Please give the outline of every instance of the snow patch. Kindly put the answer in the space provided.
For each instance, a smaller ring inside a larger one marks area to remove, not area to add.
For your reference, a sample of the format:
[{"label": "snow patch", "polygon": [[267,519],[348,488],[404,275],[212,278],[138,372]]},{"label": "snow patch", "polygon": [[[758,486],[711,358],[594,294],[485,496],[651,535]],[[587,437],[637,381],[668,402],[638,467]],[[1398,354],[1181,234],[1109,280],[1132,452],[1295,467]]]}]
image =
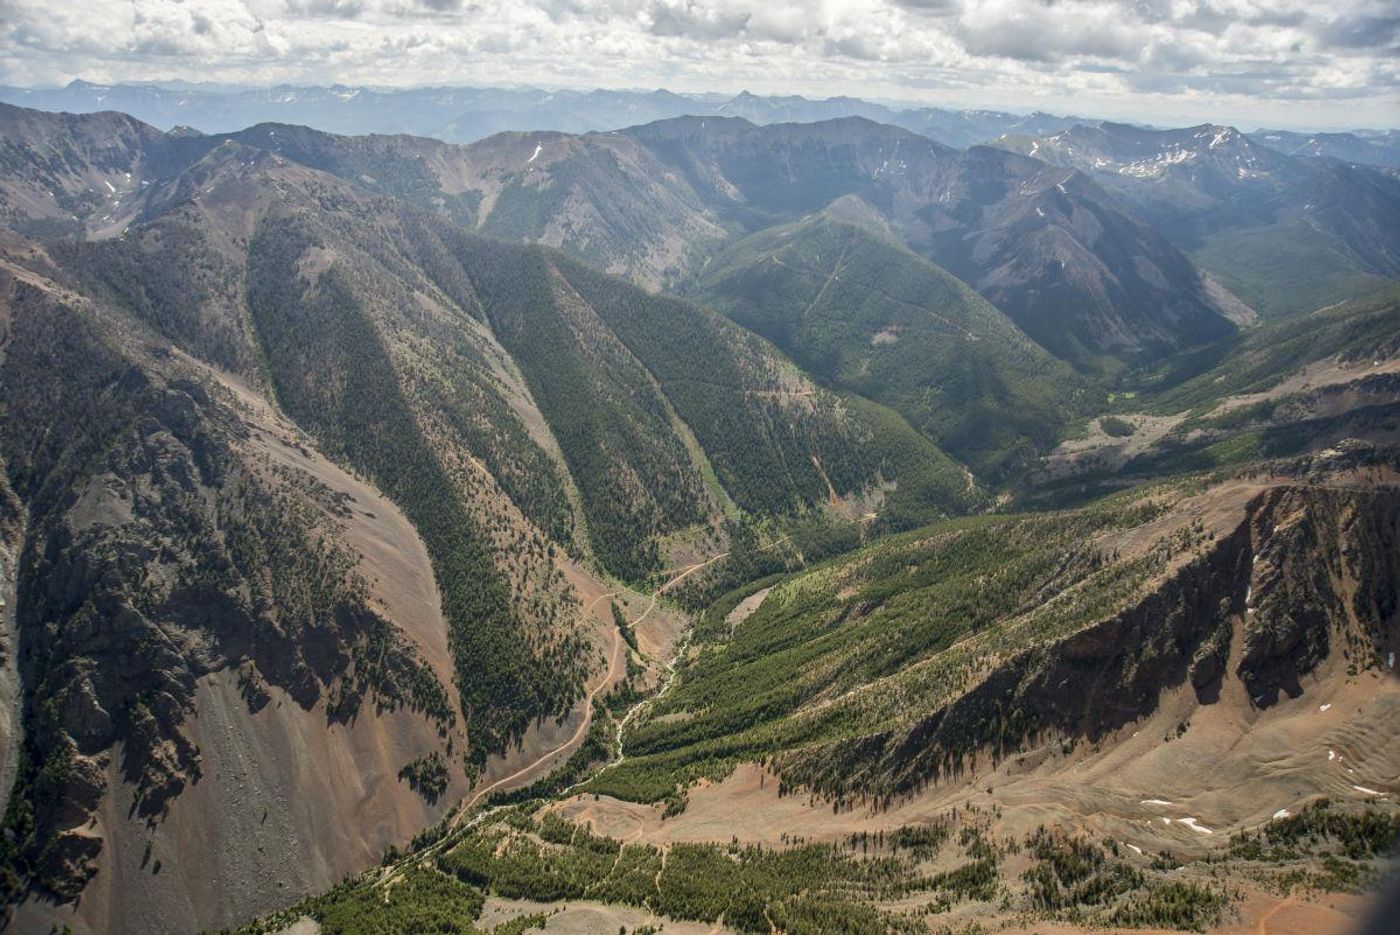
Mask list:
[{"label": "snow patch", "polygon": [[1290,817],[1290,813],[1288,809],[1284,808],[1280,808],[1271,816],[1274,820]]},{"label": "snow patch", "polygon": [[1331,703],[1319,705],[1319,711],[1324,712],[1328,711],[1332,705],[1331,706]]},{"label": "snow patch", "polygon": [[1359,785],[1353,785],[1352,788],[1359,792],[1367,795],[1380,796],[1386,794],[1381,791]]},{"label": "snow patch", "polygon": [[1141,848],[1135,845],[1128,843],[1130,844],[1126,844],[1127,847],[1140,856],[1144,854]]},{"label": "snow patch", "polygon": [[532,155],[528,158],[527,163],[533,163],[540,154],[542,150],[542,144],[537,144]]},{"label": "snow patch", "polygon": [[1200,824],[1196,817],[1188,817],[1177,819],[1178,822],[1199,833],[1203,833],[1208,835],[1214,833],[1212,830]]},{"label": "snow patch", "polygon": [[1169,801],[1158,799],[1146,799],[1141,801],[1141,804],[1157,806],[1169,806],[1173,804]]},{"label": "snow patch", "polygon": [[1152,178],[1160,176],[1171,166],[1191,160],[1197,155],[1194,150],[1186,149],[1179,149],[1174,151],[1163,153],[1152,159],[1142,160],[1122,166],[1119,170],[1119,174],[1142,178]]}]

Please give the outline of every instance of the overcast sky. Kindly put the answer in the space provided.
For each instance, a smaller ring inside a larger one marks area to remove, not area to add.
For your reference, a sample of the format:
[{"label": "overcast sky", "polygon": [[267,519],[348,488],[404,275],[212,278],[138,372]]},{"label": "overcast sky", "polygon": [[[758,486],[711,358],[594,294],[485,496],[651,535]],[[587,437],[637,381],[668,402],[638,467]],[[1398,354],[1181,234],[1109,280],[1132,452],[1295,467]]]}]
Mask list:
[{"label": "overcast sky", "polygon": [[78,77],[100,82],[185,80],[263,85],[281,83],[392,86],[529,83],[557,87],[666,87],[680,91],[835,94],[943,105],[1012,107],[1173,123],[1209,121],[1305,127],[1400,125],[1400,0],[808,0],[235,0],[0,0],[0,82],[28,86],[61,84]]}]

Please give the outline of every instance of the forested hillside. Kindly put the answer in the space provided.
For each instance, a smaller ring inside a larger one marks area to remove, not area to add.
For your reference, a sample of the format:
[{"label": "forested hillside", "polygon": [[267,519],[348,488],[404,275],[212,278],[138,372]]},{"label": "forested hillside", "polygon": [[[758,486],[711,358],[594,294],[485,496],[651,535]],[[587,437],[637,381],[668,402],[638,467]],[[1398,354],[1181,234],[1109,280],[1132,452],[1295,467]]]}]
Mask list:
[{"label": "forested hillside", "polygon": [[829,211],[752,235],[722,252],[706,269],[700,285],[702,299],[741,324],[774,341],[805,368],[846,389],[891,406],[933,440],[971,466],[977,474],[1003,477],[1016,472],[1053,441],[1088,389],[1069,368],[1049,355],[962,282],[883,235]]},{"label": "forested hillside", "polygon": [[717,602],[700,619],[676,683],[624,727],[625,751],[580,788],[485,808],[470,822],[435,829],[413,855],[263,921],[254,932],[313,922],[340,932],[369,932],[405,919],[447,921],[464,933],[501,925],[684,925],[688,919],[736,932],[796,931],[923,932],[950,923],[1211,931],[1258,909],[1259,893],[1290,892],[1290,907],[1369,885],[1400,832],[1386,777],[1397,762],[1384,719],[1400,701],[1400,690],[1381,678],[1393,640],[1396,507],[1392,449],[1371,449],[1133,490],[1074,512],[950,520],[789,576],[754,582]]},{"label": "forested hillside", "polygon": [[[317,867],[344,868],[440,811],[444,789],[466,786],[545,727],[574,716],[612,626],[601,632],[589,582],[613,576],[640,585],[695,548],[716,549],[740,528],[810,522],[856,528],[862,508],[902,526],[979,506],[985,494],[961,467],[891,411],[819,388],[772,345],[704,307],[648,293],[551,250],[489,241],[437,216],[246,143],[138,138],[115,164],[145,173],[152,149],[187,146],[184,167],[148,169],[131,225],[110,239],[7,242],[4,380],[7,480],[29,517],[20,591],[26,758],[9,821],[6,888],[11,900],[40,895],[71,901],[96,874],[104,894],[90,903],[125,918],[141,899],[167,900],[181,887],[210,885],[213,872],[160,832],[191,820],[206,769],[226,783],[224,752],[202,726],[215,716],[256,731],[280,709],[317,741],[395,758],[366,794],[394,815],[342,857],[321,856],[323,814],[283,817],[306,834]],[[426,574],[432,617],[397,604],[411,582],[379,554],[388,509],[413,541],[386,544],[422,557],[413,590]],[[106,889],[141,851],[143,835],[189,875],[126,893]],[[276,873],[248,872],[236,901],[183,917],[211,921],[266,908]],[[298,758],[279,760],[257,800],[282,801]],[[62,170],[79,185],[95,171],[78,151]],[[244,701],[210,697],[235,674]],[[72,122],[46,123],[45,147]],[[228,843],[233,855],[256,847],[253,837]]]},{"label": "forested hillside", "polygon": [[[1221,691],[1220,678],[1240,679],[1257,704],[1270,705],[1337,646],[1373,666],[1392,636],[1386,607],[1393,587],[1395,555],[1371,548],[1395,526],[1392,488],[1334,492],[1327,484],[1243,482],[1220,487],[1139,491],[1077,511],[1036,516],[960,520],[890,540],[776,585],[731,636],[723,617],[743,593],[714,607],[701,623],[707,647],[629,740],[627,761],[596,779],[588,789],[651,802],[673,794],[674,785],[721,774],[737,761],[768,762],[790,787],[858,801],[899,797],[957,775],[979,751],[1005,756],[1045,733],[1096,740],[1155,710],[1161,690],[1189,682],[1200,697]],[[1303,571],[1312,559],[1333,568],[1350,554],[1373,556],[1339,570],[1358,597],[1357,620],[1338,608],[1334,584]],[[1233,638],[1243,640],[1243,660],[1228,674],[1222,662]],[[1085,666],[1096,671],[1093,692],[1068,687]],[[1289,531],[1273,530],[1274,516],[1294,517]]]},{"label": "forested hillside", "polygon": [[1052,353],[1086,370],[1113,369],[1116,362],[1196,344],[1229,333],[1238,302],[1205,282],[1189,260],[1140,217],[1085,176],[984,146],[959,152],[906,130],[853,117],[811,123],[757,126],[737,117],[682,117],[608,134],[507,133],[463,147],[412,137],[340,137],[296,127],[260,126],[235,134],[180,139],[178,152],[198,152],[232,139],[338,175],[358,186],[404,199],[485,234],[560,247],[588,263],[651,287],[683,285],[725,241],[822,209],[842,196],[860,195],[905,245],[962,278]]},{"label": "forested hillside", "polygon": [[[129,802],[132,827],[155,826],[204,775],[209,755],[195,739],[201,681],[213,673],[236,673],[249,712],[261,711],[275,696],[337,725],[401,710],[414,713],[400,724],[405,746],[431,746],[461,732],[447,689],[400,626],[375,603],[342,527],[347,513],[330,489],[304,474],[284,470],[249,446],[249,429],[238,406],[200,371],[150,343],[150,332],[122,333],[122,318],[46,278],[43,252],[7,243],[3,274],[6,315],[3,370],[7,483],[27,515],[19,572],[18,617],[25,725],[17,788],[5,816],[4,885],[8,902],[31,893],[71,901],[108,858],[106,835],[124,834],[102,803],[117,795]],[[370,833],[370,846],[383,846],[382,833]]]}]

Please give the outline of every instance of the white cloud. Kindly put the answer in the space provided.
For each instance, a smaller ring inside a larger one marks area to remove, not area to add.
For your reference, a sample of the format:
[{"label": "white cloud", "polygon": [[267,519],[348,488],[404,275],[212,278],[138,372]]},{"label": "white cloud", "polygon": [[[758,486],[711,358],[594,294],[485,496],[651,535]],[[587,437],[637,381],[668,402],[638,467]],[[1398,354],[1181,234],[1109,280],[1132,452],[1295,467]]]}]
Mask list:
[{"label": "white cloud", "polygon": [[1127,0],[434,0],[89,0],[79,5],[44,0],[0,0],[0,82],[55,85],[79,77],[97,81],[202,80],[255,84],[279,83],[399,85],[513,83],[618,87],[667,85],[678,90],[765,91],[1023,107],[1163,119],[1173,111],[1208,120],[1292,115],[1359,124],[1398,123],[1400,19],[1392,0]]}]

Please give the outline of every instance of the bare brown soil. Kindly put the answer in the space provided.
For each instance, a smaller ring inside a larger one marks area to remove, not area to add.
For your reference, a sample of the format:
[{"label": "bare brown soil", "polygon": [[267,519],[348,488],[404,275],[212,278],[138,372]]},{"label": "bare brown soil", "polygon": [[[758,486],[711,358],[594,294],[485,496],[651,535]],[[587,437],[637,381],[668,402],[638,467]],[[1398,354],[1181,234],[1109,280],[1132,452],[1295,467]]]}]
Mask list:
[{"label": "bare brown soil", "polygon": [[757,610],[772,589],[771,586],[759,590],[740,601],[726,617],[725,622],[729,625],[731,634]]},{"label": "bare brown soil", "polygon": [[[888,829],[929,820],[958,805],[1001,806],[1000,831],[1018,834],[1050,821],[1090,829],[1144,849],[1203,854],[1233,832],[1261,825],[1283,807],[1292,811],[1320,796],[1356,801],[1400,797],[1400,746],[1393,735],[1400,720],[1400,684],[1373,672],[1351,678],[1333,670],[1307,682],[1304,695],[1263,711],[1250,707],[1241,692],[1214,705],[1199,705],[1189,690],[1166,697],[1157,713],[1093,748],[1066,753],[1059,742],[1049,743],[995,765],[985,761],[956,781],[942,783],[883,812],[860,808],[836,813],[828,803],[797,794],[779,798],[777,778],[755,765],[740,766],[726,780],[692,787],[685,812],[663,821],[660,807],[580,795],[550,807],[605,834],[661,845],[682,841],[739,841],[777,845],[796,836],[814,841],[835,840],[854,831]],[[1380,792],[1380,797],[1357,790],[1357,785]]]},{"label": "bare brown soil", "polygon": [[[1239,918],[1209,930],[1214,935],[1342,935],[1353,932],[1366,915],[1372,902],[1367,898],[1348,894],[1329,894],[1312,901],[1250,889],[1236,909]],[[997,931],[1006,935],[1083,935],[1087,929],[1072,924],[1038,921],[1009,920]],[[1126,930],[1098,929],[1092,931],[1130,932],[1134,935],[1180,935],[1179,930],[1151,928]]]},{"label": "bare brown soil", "polygon": [[[1285,810],[1291,814],[1324,795],[1336,802],[1396,801],[1400,794],[1400,681],[1375,670],[1349,676],[1340,660],[1330,660],[1304,681],[1302,695],[1262,710],[1251,705],[1239,680],[1228,681],[1217,703],[1202,706],[1188,686],[1164,695],[1156,712],[1093,745],[1069,746],[1053,740],[996,764],[983,756],[968,772],[881,811],[861,807],[837,813],[828,802],[801,795],[778,796],[778,779],[757,765],[742,765],[720,783],[701,782],[690,789],[688,806],[682,814],[663,820],[661,808],[586,794],[547,807],[610,837],[664,847],[679,842],[742,842],[777,847],[797,841],[836,841],[855,831],[876,831],[923,823],[970,805],[997,815],[992,830],[1000,836],[1021,836],[1044,824],[1084,831],[1125,844],[1127,858],[1145,864],[1161,850],[1186,858],[1202,857],[1224,845],[1232,833],[1258,827]],[[1246,896],[1218,931],[1234,935],[1348,932],[1370,903],[1365,897],[1270,894],[1244,883]],[[934,919],[939,924],[978,924],[1012,932],[1064,933],[1084,931],[1078,927],[1004,918],[990,907],[969,905]],[[1224,511],[1242,503],[1232,492],[1221,492],[1199,504]]]},{"label": "bare brown soil", "polygon": [[339,518],[348,543],[361,555],[359,570],[369,584],[372,597],[386,617],[396,624],[413,643],[456,703],[453,664],[448,647],[447,627],[426,546],[400,509],[366,481],[355,476],[322,456],[307,438],[268,404],[265,399],[241,380],[189,358],[190,362],[216,377],[239,400],[252,432],[248,445],[278,464],[304,472],[346,498],[350,516]]},{"label": "bare brown soil", "polygon": [[269,687],[273,699],[256,714],[250,714],[232,670],[201,678],[197,689],[194,715],[187,725],[202,754],[202,778],[173,800],[167,818],[150,828],[135,814],[131,788],[120,781],[120,752],[109,765],[108,788],[92,829],[106,840],[95,875],[77,906],[57,909],[31,903],[21,909],[19,932],[58,919],[79,933],[112,931],[182,933],[238,923],[334,885],[347,873],[373,865],[390,845],[399,844],[439,818],[465,785],[455,769],[447,795],[431,806],[397,778],[400,767],[440,744],[430,724],[405,710],[378,715],[368,705],[351,724],[330,723],[322,704],[305,711],[277,687]]}]

